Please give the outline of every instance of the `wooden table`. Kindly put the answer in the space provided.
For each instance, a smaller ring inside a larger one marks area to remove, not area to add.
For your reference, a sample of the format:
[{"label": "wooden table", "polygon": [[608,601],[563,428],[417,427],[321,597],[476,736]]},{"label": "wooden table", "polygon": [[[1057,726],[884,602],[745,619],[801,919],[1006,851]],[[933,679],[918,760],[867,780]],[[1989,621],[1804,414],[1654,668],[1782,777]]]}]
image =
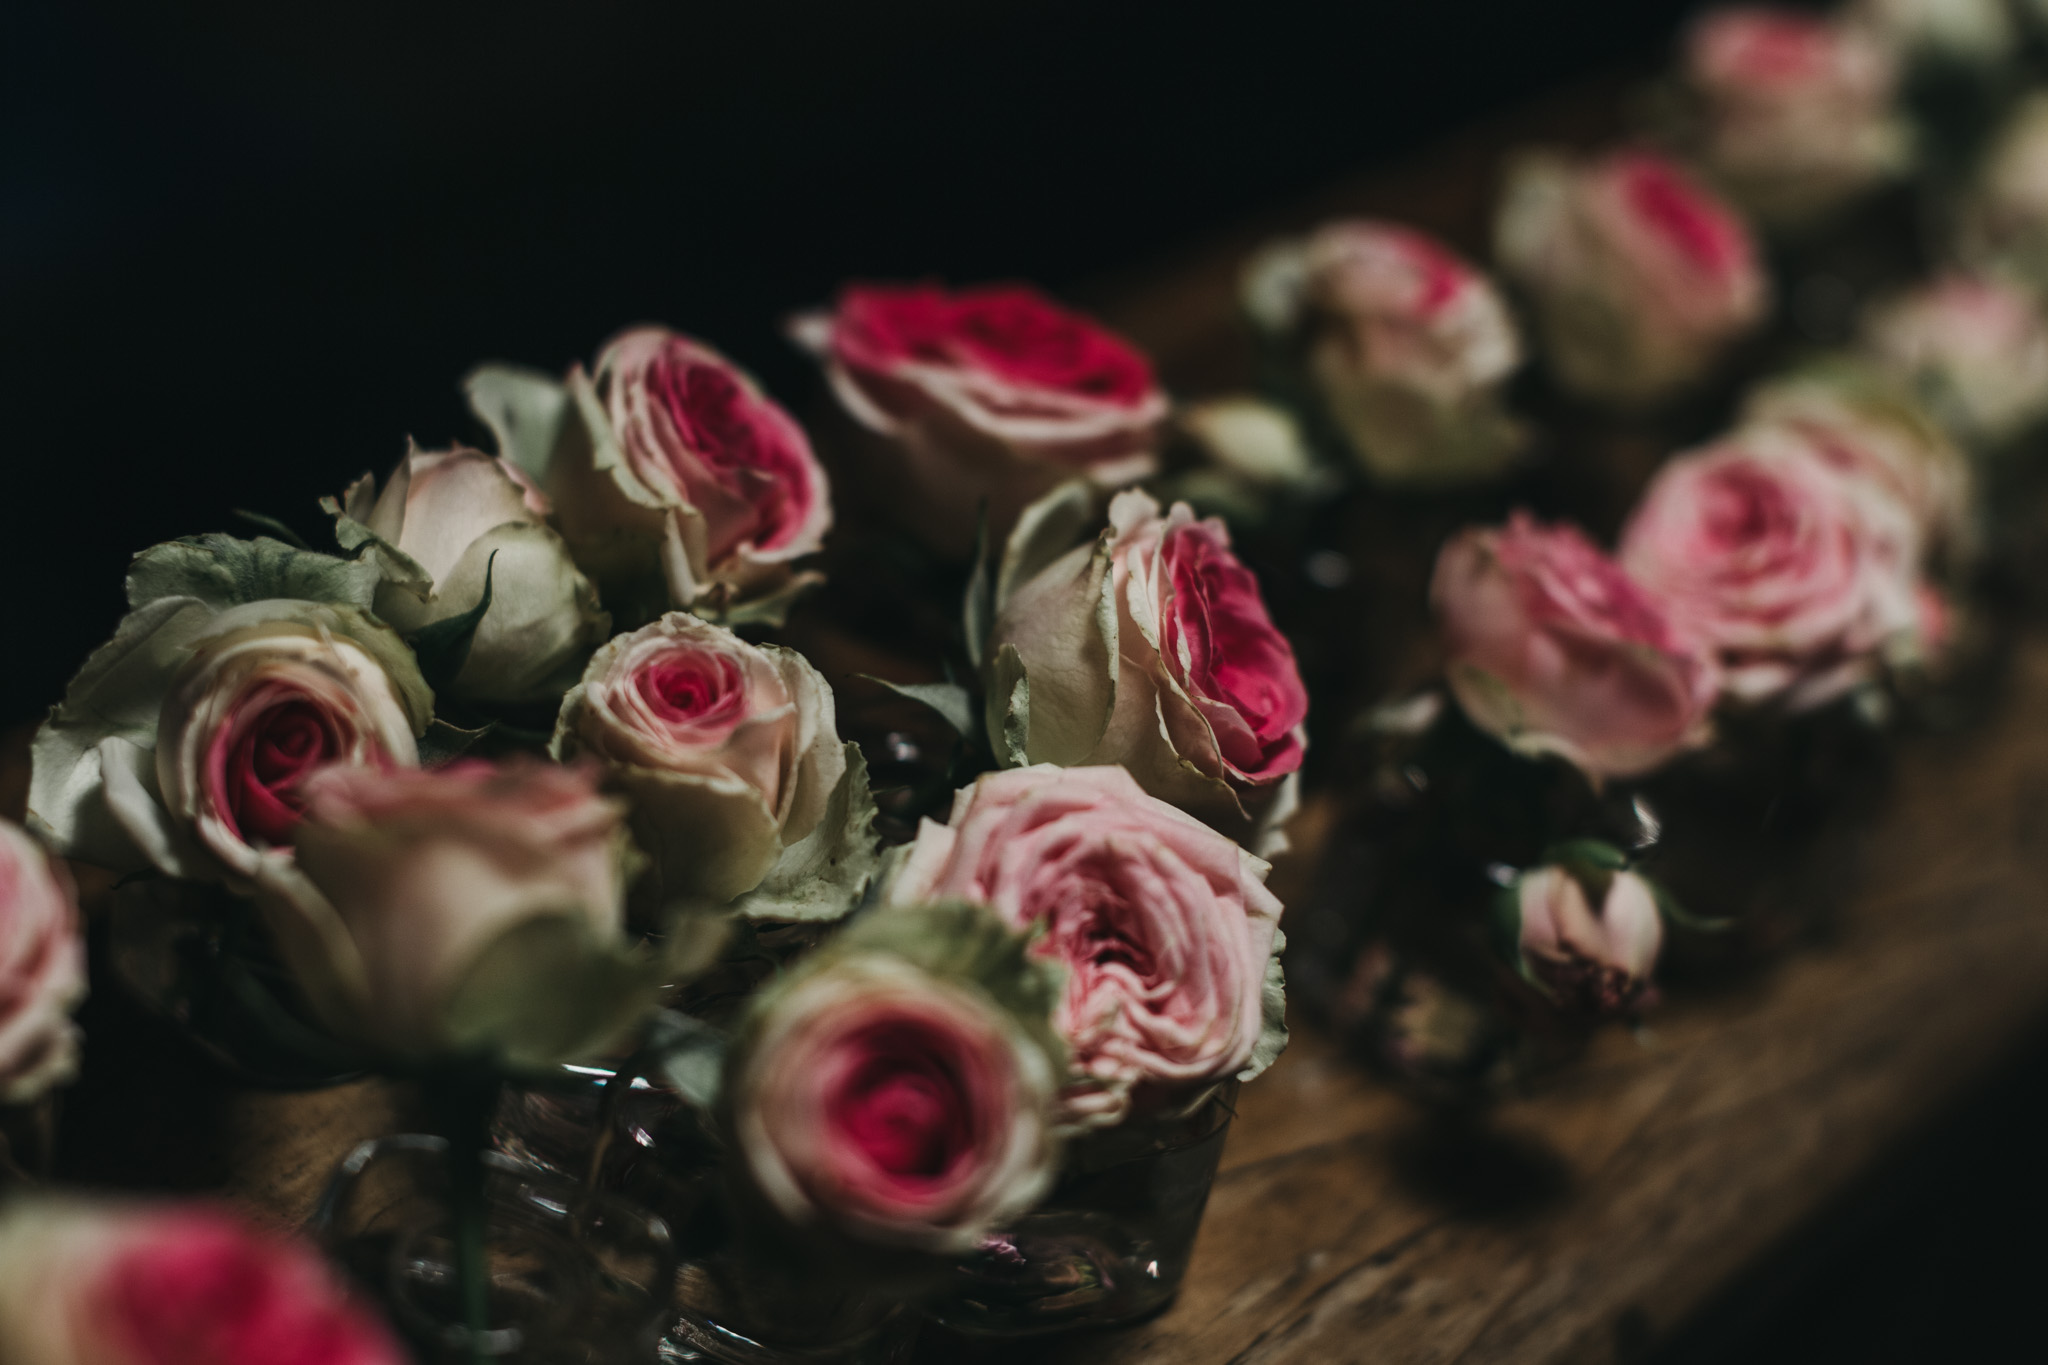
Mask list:
[{"label": "wooden table", "polygon": [[[1245,1090],[1185,1291],[1168,1313],[1135,1329],[996,1353],[1000,1358],[1096,1364],[1251,1365],[1636,1359],[1983,1081],[2048,1017],[2048,724],[2048,633],[2023,639],[2001,704],[1971,734],[1911,740],[1833,937],[1731,987],[1670,997],[1644,1036],[1611,1030],[1580,1064],[1463,1130],[1436,1129],[1417,1107],[1373,1081],[1305,1027],[1270,1075]],[[1249,362],[1236,322],[1237,263],[1265,233],[1345,211],[1387,210],[1471,244],[1483,225],[1495,159],[1515,139],[1586,141],[1611,131],[1616,85],[1589,89],[1454,140],[1408,167],[1348,186],[1092,293],[1104,312],[1151,350],[1181,392],[1215,391],[1241,381]],[[215,1094],[208,1119],[168,1124],[142,1142],[189,1187],[223,1189],[282,1219],[302,1215],[327,1168],[356,1139],[394,1122],[388,1094],[368,1084],[306,1095]],[[1303,852],[1275,870],[1285,896],[1309,875],[1328,799],[1305,812]],[[0,800],[17,812],[25,787],[20,730],[0,767]],[[130,1145],[82,1163],[110,1184],[139,1182]],[[88,1129],[115,1113],[105,1096],[79,1095]]]}]

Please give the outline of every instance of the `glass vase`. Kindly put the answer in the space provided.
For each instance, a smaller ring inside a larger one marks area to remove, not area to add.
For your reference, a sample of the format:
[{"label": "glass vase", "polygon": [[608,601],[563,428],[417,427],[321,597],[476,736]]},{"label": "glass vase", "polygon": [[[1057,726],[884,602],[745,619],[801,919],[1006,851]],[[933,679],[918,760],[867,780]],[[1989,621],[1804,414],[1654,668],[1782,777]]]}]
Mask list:
[{"label": "glass vase", "polygon": [[464,1323],[457,1270],[445,1138],[403,1133],[361,1144],[342,1162],[315,1211],[309,1229],[348,1271],[379,1297],[422,1361],[466,1365],[478,1357],[515,1365],[618,1365],[657,1361],[657,1338],[669,1318],[677,1261],[666,1223],[631,1203],[496,1152],[486,1152],[484,1246],[490,1323],[478,1339]]},{"label": "glass vase", "polygon": [[980,1338],[1019,1337],[1134,1322],[1163,1310],[1174,1298],[1184,1277],[1234,1111],[1237,1082],[1227,1082],[1187,1114],[1165,1119],[1137,1120],[1071,1142],[1051,1196],[956,1264],[951,1285],[928,1315],[951,1333]]}]

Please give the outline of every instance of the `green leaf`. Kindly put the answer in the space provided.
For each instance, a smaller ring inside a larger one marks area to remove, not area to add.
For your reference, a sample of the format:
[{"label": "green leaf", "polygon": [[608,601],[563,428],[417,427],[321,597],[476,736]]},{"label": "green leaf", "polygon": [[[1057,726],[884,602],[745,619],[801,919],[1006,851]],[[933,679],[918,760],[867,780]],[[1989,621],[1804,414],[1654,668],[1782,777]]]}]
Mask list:
[{"label": "green leaf", "polygon": [[1518,883],[1511,883],[1496,892],[1492,899],[1488,928],[1492,946],[1502,962],[1512,968],[1521,969],[1523,956],[1521,947],[1522,915]]},{"label": "green leaf", "polygon": [[1566,867],[1584,865],[1609,873],[1627,870],[1632,862],[1626,852],[1605,841],[1591,838],[1581,838],[1554,843],[1545,850],[1541,859],[1543,863]]},{"label": "green leaf", "polygon": [[1029,682],[1021,655],[1014,645],[1006,643],[999,650],[991,666],[987,704],[990,723],[988,736],[999,765],[1005,767],[1026,766],[1029,761],[1027,754],[1029,726]]},{"label": "green leaf", "polygon": [[495,550],[487,562],[485,578],[479,601],[469,611],[427,624],[408,640],[417,658],[421,674],[434,691],[442,691],[455,679],[467,661],[475,634],[490,607],[493,596],[492,574],[496,555]]},{"label": "green leaf", "polygon": [[635,1065],[657,1074],[698,1111],[708,1113],[714,1111],[721,1088],[722,1074],[731,1039],[722,1031],[691,1016],[672,1010],[662,1010],[650,1021],[647,1038],[635,1058]]},{"label": "green leaf", "polygon": [[265,514],[246,509],[232,509],[232,515],[266,532],[279,541],[296,549],[311,552],[314,548],[297,532],[278,519]]},{"label": "green leaf", "polygon": [[438,767],[454,761],[498,729],[497,721],[489,722],[476,729],[464,729],[439,718],[434,718],[419,741],[418,750],[421,767]]},{"label": "green leaf", "polygon": [[336,542],[352,559],[373,564],[383,579],[400,587],[422,602],[427,601],[435,585],[432,576],[414,559],[347,514],[336,499],[328,497],[321,500],[321,507],[333,517]]},{"label": "green leaf", "polygon": [[825,583],[825,575],[814,571],[796,572],[775,588],[756,597],[744,598],[725,606],[714,607],[708,604],[692,605],[687,608],[702,618],[730,628],[746,625],[763,625],[776,629],[782,628],[786,623],[788,613],[801,598]]},{"label": "green leaf", "polygon": [[380,574],[376,566],[300,549],[266,536],[250,541],[215,532],[156,545],[134,557],[126,587],[131,609],[168,597],[191,597],[217,609],[270,599],[293,599],[371,609]]},{"label": "green leaf", "polygon": [[980,729],[972,696],[966,687],[956,683],[925,683],[899,684],[863,672],[855,676],[882,686],[899,695],[923,705],[935,712],[963,739],[974,740],[979,736]]},{"label": "green leaf", "polygon": [[488,364],[471,371],[462,384],[472,412],[492,431],[498,446],[497,453],[540,481],[544,481],[560,439],[563,425],[573,415],[568,393],[562,384],[544,372],[510,365]]},{"label": "green leaf", "polygon": [[1276,929],[1273,949],[1268,960],[1262,986],[1262,1021],[1261,1034],[1246,1067],[1237,1074],[1238,1081],[1249,1081],[1261,1074],[1277,1060],[1289,1041],[1286,1014],[1285,984],[1282,959],[1286,944],[1285,935]]},{"label": "green leaf", "polygon": [[979,505],[974,551],[974,566],[968,582],[963,603],[963,629],[966,652],[972,665],[978,669],[982,666],[995,613],[994,588],[989,559],[987,503],[985,499]]},{"label": "green leaf", "polygon": [[1670,926],[1692,932],[1711,933],[1730,932],[1738,926],[1732,918],[1697,916],[1686,910],[1670,892],[1658,882],[1645,878],[1652,891],[1660,917]]},{"label": "green leaf", "polygon": [[757,887],[741,895],[732,905],[733,913],[747,919],[831,922],[845,918],[858,905],[880,866],[880,854],[872,827],[877,811],[868,785],[865,759],[856,743],[845,744],[846,768],[832,794],[816,830],[784,851]]}]

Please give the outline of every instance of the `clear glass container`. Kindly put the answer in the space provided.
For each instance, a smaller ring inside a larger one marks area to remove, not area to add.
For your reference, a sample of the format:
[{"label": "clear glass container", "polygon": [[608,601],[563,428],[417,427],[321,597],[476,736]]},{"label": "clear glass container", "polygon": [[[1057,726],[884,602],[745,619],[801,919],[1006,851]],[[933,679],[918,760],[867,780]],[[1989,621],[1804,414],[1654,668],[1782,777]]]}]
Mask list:
[{"label": "clear glass container", "polygon": [[630,1202],[496,1152],[484,1152],[489,1327],[478,1342],[464,1323],[455,1260],[445,1138],[403,1133],[361,1144],[342,1162],[313,1215],[309,1229],[344,1267],[376,1295],[424,1362],[465,1363],[477,1357],[521,1365],[627,1365],[658,1360],[658,1339],[669,1318],[678,1260],[665,1222]]},{"label": "clear glass container", "polygon": [[1161,1311],[1173,1300],[1184,1277],[1234,1112],[1237,1083],[1230,1080],[1185,1115],[1168,1119],[1138,1120],[1082,1137],[1068,1145],[1058,1185],[1042,1205],[1019,1218],[956,1264],[951,1286],[928,1314],[947,1331],[978,1338],[1018,1337],[1133,1322]]}]

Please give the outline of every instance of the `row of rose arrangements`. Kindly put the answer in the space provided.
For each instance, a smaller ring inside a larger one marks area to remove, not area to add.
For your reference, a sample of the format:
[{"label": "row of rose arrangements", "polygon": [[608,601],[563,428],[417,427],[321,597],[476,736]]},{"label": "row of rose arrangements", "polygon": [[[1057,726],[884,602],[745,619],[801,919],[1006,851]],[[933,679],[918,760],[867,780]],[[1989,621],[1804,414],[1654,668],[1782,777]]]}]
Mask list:
[{"label": "row of rose arrangements", "polygon": [[[732,1042],[716,1111],[740,1154],[732,1176],[802,1235],[959,1253],[1049,1188],[1062,1137],[1196,1102],[1220,1082],[1257,1075],[1284,1044],[1277,903],[1262,884],[1267,864],[1170,800],[1244,836],[1274,837],[1301,761],[1306,693],[1223,526],[1127,493],[1097,536],[1086,484],[1056,488],[1007,547],[990,638],[991,710],[1007,770],[981,777],[882,866],[861,753],[838,738],[831,687],[803,656],[712,623],[779,620],[831,521],[824,476],[800,427],[728,362],[690,338],[641,327],[560,381],[500,366],[472,375],[468,389],[504,453],[411,451],[381,488],[367,477],[329,506],[343,556],[214,534],[153,547],[131,565],[128,614],[36,736],[29,824],[59,854],[118,872],[147,913],[219,915],[224,896],[254,904],[312,1012],[336,1038],[396,1067],[483,1056],[515,1074],[614,1052],[715,948],[724,918],[831,921],[871,907],[757,998]],[[948,294],[922,287],[849,290],[820,343],[847,407],[911,452],[1020,500],[1108,457],[1136,477],[1167,405],[1142,358],[1120,339],[1018,287]],[[291,1339],[338,1365],[396,1358],[299,1258],[211,1214],[24,1203],[0,1252],[88,1246],[117,1258],[108,1289],[144,1304],[123,1317],[89,1294],[0,1293],[0,1347],[42,1360],[251,1362]],[[76,905],[61,868],[24,832],[0,825],[0,1075],[8,1102],[29,1101],[73,1071],[84,974]],[[438,717],[423,663],[465,719],[560,696],[550,762],[448,758],[478,736]],[[653,619],[602,644],[613,614]]]}]

